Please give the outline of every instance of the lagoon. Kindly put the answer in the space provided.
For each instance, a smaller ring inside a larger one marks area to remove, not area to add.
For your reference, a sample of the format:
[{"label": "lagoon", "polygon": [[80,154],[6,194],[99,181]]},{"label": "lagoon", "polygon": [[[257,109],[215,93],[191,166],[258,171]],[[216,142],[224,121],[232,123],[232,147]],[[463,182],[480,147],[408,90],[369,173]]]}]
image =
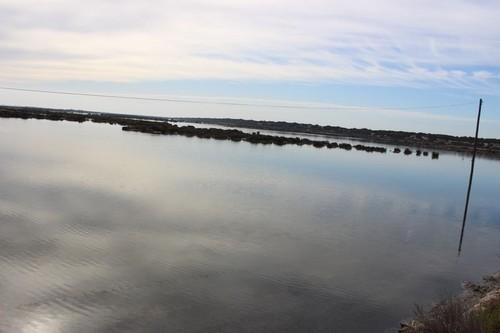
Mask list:
[{"label": "lagoon", "polygon": [[161,136],[121,131],[121,127],[104,124],[57,122],[42,120],[0,119],[0,332],[357,332],[393,332],[401,319],[411,316],[414,303],[427,304],[460,290],[462,280],[476,280],[498,269],[500,261],[500,161],[478,158],[462,252],[459,257],[457,251],[470,163],[468,156],[443,152],[438,160],[392,154],[382,154],[292,146],[260,145],[174,136]]}]

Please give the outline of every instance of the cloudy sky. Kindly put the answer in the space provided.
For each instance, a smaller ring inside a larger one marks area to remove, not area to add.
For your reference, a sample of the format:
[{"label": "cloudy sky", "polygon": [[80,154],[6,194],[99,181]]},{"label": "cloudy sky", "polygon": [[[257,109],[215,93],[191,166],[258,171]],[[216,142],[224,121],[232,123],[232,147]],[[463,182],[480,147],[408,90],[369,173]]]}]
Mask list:
[{"label": "cloudy sky", "polygon": [[[0,90],[0,104],[32,105],[169,115],[202,116],[229,116],[265,119],[278,119],[361,127],[406,129],[472,135],[477,101],[482,96],[485,100],[483,136],[500,136],[500,2],[485,0],[466,1],[462,0],[421,1],[409,0],[333,0],[321,1],[269,0],[265,1],[211,0],[160,1],[102,0],[73,1],[69,0],[0,0],[0,86],[7,87],[142,96],[160,96],[207,101],[242,101],[264,105],[255,107],[230,107],[213,104],[191,105],[181,103],[139,102]],[[305,109],[268,108],[268,104],[300,105]]]}]

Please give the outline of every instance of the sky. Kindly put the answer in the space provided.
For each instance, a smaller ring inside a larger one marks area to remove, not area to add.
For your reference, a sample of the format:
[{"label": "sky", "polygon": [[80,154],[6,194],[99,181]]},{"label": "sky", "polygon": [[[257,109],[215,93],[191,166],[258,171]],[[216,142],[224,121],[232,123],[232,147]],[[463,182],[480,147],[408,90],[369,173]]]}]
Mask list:
[{"label": "sky", "polygon": [[[173,116],[229,117],[294,121],[345,126],[446,133],[473,136],[478,100],[484,98],[481,136],[500,138],[500,1],[429,0],[310,0],[306,1],[286,0],[195,0],[172,1],[92,0],[83,1],[59,0],[0,0],[0,87],[151,97],[159,97],[210,102],[202,104],[125,100],[16,91],[0,89],[0,104],[54,107]],[[256,106],[232,106],[212,104],[216,101],[245,102]],[[269,105],[293,105],[294,108],[273,107]]]}]

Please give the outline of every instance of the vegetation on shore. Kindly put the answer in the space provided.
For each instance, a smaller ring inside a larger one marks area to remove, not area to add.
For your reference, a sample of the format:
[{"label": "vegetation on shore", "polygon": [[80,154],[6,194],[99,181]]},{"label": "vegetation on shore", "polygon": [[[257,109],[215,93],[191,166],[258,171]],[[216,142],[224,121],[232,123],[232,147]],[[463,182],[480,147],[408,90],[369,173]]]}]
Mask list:
[{"label": "vegetation on shore", "polygon": [[[59,110],[23,107],[10,107],[4,106],[0,108],[0,118],[43,119],[57,121],[65,120],[68,121],[81,122],[90,121],[99,123],[117,124],[123,126],[121,130],[163,135],[181,135],[189,137],[208,138],[219,140],[243,141],[255,144],[272,144],[280,146],[287,145],[309,145],[317,148],[321,148],[325,147],[329,149],[337,148],[347,150],[355,149],[361,151],[383,153],[387,153],[387,148],[383,147],[358,144],[354,145],[347,143],[339,143],[326,140],[314,140],[298,137],[287,137],[283,136],[262,134],[259,132],[248,133],[235,129],[203,128],[199,128],[192,126],[180,126],[171,123],[165,120],[166,118],[142,116],[117,114],[64,110]],[[414,152],[407,147],[404,151],[404,155],[410,155]],[[432,158],[435,159],[439,157],[439,153],[432,151]],[[417,156],[423,155],[419,149],[416,153]],[[399,153],[401,149],[394,149],[393,153]],[[428,156],[428,152],[424,151],[423,156]]]},{"label": "vegetation on shore", "polygon": [[[328,126],[279,121],[264,121],[224,118],[173,118],[171,119],[180,122],[200,123],[232,127],[300,133],[336,137],[348,137],[359,140],[394,145],[416,147],[422,149],[437,149],[458,152],[469,153],[473,151],[474,143],[474,138],[463,136],[461,137],[449,135],[387,130],[375,130],[363,128],[347,128],[336,126]],[[484,138],[479,138],[477,149],[478,154],[486,156],[496,157],[500,158],[500,139]]]},{"label": "vegetation on shore", "polygon": [[482,284],[468,283],[464,284],[465,291],[461,295],[444,300],[436,304],[426,311],[420,306],[416,306],[415,315],[415,319],[401,323],[400,333],[500,333],[500,271],[499,273],[485,277]]}]

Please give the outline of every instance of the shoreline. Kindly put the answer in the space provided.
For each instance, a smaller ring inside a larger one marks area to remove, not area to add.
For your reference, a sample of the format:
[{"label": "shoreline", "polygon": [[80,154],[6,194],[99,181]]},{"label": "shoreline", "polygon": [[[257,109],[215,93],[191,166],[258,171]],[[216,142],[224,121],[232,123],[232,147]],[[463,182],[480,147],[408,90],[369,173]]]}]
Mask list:
[{"label": "shoreline", "polygon": [[175,118],[105,113],[88,111],[52,109],[28,107],[0,106],[0,118],[39,119],[58,121],[84,122],[88,121],[122,126],[122,131],[130,131],[160,135],[178,135],[208,139],[223,140],[238,142],[244,141],[253,144],[261,144],[266,145],[271,144],[279,146],[288,145],[307,145],[319,148],[365,151],[371,153],[384,153],[391,152],[397,154],[411,155],[415,152],[415,156],[429,157],[433,159],[439,159],[439,152],[418,149],[414,152],[408,147],[403,149],[395,148],[391,151],[384,147],[360,144],[352,145],[348,143],[337,142],[326,140],[313,140],[305,138],[262,134],[258,131],[250,133],[235,129],[201,128],[190,126],[177,126]]},{"label": "shoreline", "polygon": [[425,311],[422,307],[416,306],[414,319],[400,322],[400,326],[399,333],[454,332],[495,333],[500,329],[500,271],[491,275],[484,276],[481,283],[474,283],[467,281],[462,284],[463,291],[459,295],[443,300],[431,306],[429,310]]},{"label": "shoreline", "polygon": [[[295,145],[311,145],[317,148],[338,148],[348,150],[353,149],[363,151],[384,153],[388,152],[419,156],[439,158],[439,151],[471,155],[473,151],[474,137],[462,137],[440,134],[349,128],[277,121],[266,121],[224,118],[171,117],[125,114],[65,109],[59,109],[18,106],[0,106],[0,118],[61,120],[81,122],[88,121],[122,125],[122,130],[156,134],[170,135],[175,134],[191,137],[210,138],[219,140],[244,141],[256,144]],[[486,138],[478,138],[477,155],[484,158],[500,159],[500,139]],[[202,128],[189,125],[185,126],[177,125],[184,123],[214,125],[224,128]],[[330,138],[338,140],[342,139],[355,140],[360,144],[340,143],[329,140]],[[392,150],[386,147],[364,144],[371,143],[393,146]],[[323,136],[316,140],[312,138],[299,138],[302,136]],[[242,131],[242,129],[257,130],[252,133]],[[271,131],[276,133],[263,134],[259,131]]]},{"label": "shoreline", "polygon": [[[457,136],[417,132],[413,132],[386,130],[379,130],[351,128],[347,128],[336,126],[328,126],[278,121],[263,121],[227,118],[196,118],[178,117],[176,118],[169,118],[173,121],[217,125],[227,127],[234,127],[275,131],[286,133],[300,133],[306,135],[318,135],[335,138],[342,137],[363,141],[396,146],[411,147],[415,149],[440,150],[461,153],[472,154],[474,139],[473,137]],[[477,153],[480,156],[500,159],[500,139],[488,138],[478,138]]]}]

